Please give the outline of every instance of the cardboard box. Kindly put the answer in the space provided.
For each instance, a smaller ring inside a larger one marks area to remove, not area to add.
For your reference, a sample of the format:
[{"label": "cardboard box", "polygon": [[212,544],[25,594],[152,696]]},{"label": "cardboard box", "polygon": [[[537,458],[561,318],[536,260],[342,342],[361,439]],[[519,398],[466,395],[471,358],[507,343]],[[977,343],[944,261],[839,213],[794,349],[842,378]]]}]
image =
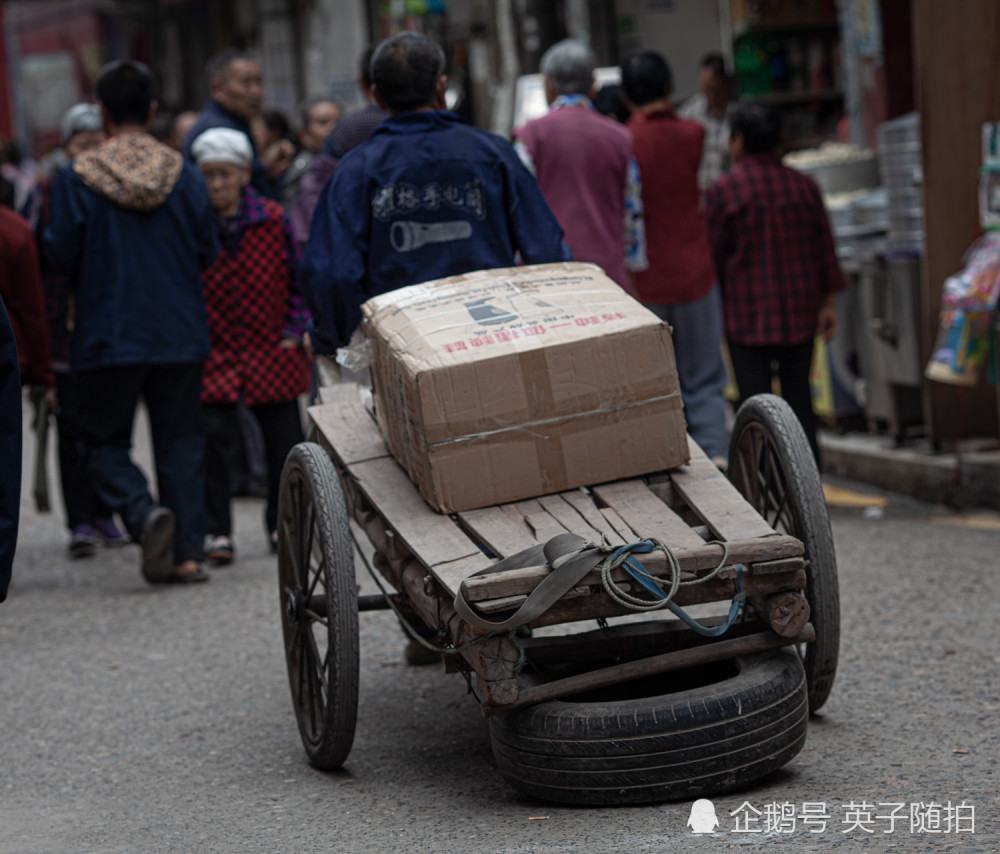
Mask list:
[{"label": "cardboard box", "polygon": [[566,263],[481,271],[404,288],[372,298],[363,307],[365,333],[373,341],[373,376],[378,421],[391,451],[435,510],[456,512],[667,469],[687,462],[686,431],[669,327],[622,290],[594,264]]}]

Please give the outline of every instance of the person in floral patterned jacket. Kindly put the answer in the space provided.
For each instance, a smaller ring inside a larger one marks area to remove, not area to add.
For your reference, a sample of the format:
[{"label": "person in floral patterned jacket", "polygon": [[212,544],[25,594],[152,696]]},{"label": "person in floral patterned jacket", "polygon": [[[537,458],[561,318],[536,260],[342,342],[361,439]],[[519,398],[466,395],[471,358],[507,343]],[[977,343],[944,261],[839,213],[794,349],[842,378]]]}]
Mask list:
[{"label": "person in floral patterned jacket", "polygon": [[282,207],[258,194],[250,185],[253,152],[250,141],[241,131],[216,127],[201,134],[192,144],[192,154],[208,186],[210,199],[217,215],[217,233],[222,250],[214,265],[203,274],[212,350],[204,367],[202,395],[207,421],[206,474],[206,558],[217,567],[234,561],[229,487],[237,404],[242,399],[260,425],[265,444],[269,475],[265,520],[272,549],[276,541],[277,502],[280,475],[287,452],[304,437],[296,398],[309,387],[308,341],[305,332],[310,319],[297,285],[298,250]]}]

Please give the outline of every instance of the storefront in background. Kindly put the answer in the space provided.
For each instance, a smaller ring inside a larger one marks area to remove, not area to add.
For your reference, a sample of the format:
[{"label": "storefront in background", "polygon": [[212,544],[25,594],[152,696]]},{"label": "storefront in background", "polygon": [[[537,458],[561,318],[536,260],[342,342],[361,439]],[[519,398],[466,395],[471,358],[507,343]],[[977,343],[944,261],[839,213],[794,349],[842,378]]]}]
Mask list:
[{"label": "storefront in background", "polygon": [[161,116],[200,108],[208,94],[205,66],[213,54],[230,47],[249,51],[260,60],[269,107],[280,109],[294,117],[298,105],[309,93],[330,92],[349,104],[359,98],[355,81],[358,57],[368,41],[364,0],[4,0],[2,18],[5,62],[0,63],[0,132],[19,141],[26,152],[37,160],[59,144],[58,123],[67,108],[80,101],[93,100],[97,74],[104,63],[124,57],[147,63],[156,75]]},{"label": "storefront in background", "polygon": [[28,2],[14,0],[4,3],[4,40],[7,56],[7,87],[11,129],[32,156],[39,157],[59,143],[58,125],[65,110],[79,101],[92,99],[97,74],[107,55],[132,48],[133,29],[98,11],[97,4],[86,0],[70,2]]}]

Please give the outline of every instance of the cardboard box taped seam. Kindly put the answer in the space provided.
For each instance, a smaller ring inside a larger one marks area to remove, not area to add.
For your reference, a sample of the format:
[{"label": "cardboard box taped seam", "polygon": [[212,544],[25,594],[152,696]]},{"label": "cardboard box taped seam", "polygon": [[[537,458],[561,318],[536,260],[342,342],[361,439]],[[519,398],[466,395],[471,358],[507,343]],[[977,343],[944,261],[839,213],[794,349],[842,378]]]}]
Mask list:
[{"label": "cardboard box taped seam", "polygon": [[435,509],[451,513],[667,469],[688,462],[686,431],[669,328],[592,264],[564,263],[480,271],[403,288],[371,299],[363,307],[365,333],[373,347],[372,373],[378,422],[391,451]]}]

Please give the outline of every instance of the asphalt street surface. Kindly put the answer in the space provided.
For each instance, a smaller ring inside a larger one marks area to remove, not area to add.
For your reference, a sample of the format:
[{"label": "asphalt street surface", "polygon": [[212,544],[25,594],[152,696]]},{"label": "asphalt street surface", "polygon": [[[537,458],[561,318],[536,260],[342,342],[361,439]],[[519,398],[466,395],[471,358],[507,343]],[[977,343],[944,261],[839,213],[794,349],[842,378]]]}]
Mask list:
[{"label": "asphalt street surface", "polygon": [[[292,710],[280,630],[275,558],[266,549],[260,500],[236,501],[237,562],[204,585],[164,589],[148,587],[139,576],[137,546],[102,551],[90,560],[70,561],[60,512],[39,517],[31,506],[26,485],[14,587],[0,615],[0,854],[54,854],[58,852],[497,852],[501,854],[584,852],[820,851],[869,852],[1000,852],[1000,798],[997,766],[1000,705],[1000,571],[997,567],[1000,516],[959,516],[942,508],[891,495],[885,509],[832,508],[842,591],[843,631],[839,677],[822,715],[811,720],[806,748],[784,768],[745,791],[714,798],[719,827],[714,835],[694,835],[687,827],[691,803],[604,809],[556,807],[524,797],[507,785],[494,768],[486,725],[462,678],[435,667],[407,668],[402,661],[403,639],[391,613],[361,614],[360,722],[352,753],[342,771],[322,774],[307,765]],[[827,815],[826,821],[803,825],[804,812]]]}]

